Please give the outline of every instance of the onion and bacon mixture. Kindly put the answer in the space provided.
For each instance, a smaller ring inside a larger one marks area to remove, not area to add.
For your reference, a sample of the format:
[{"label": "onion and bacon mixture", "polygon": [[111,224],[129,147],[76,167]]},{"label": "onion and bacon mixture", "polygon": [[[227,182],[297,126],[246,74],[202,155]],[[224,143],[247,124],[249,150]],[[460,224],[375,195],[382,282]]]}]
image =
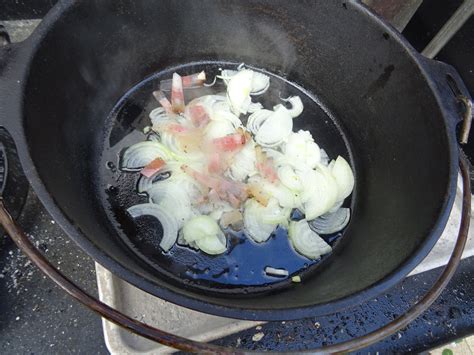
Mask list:
[{"label": "onion and bacon mixture", "polygon": [[[289,97],[276,106],[266,108],[254,99],[267,91],[270,85],[270,76],[245,68],[242,64],[237,70],[222,70],[217,79],[225,83],[227,90],[220,94],[202,96],[186,103],[184,90],[205,85],[206,76],[204,72],[186,76],[174,73],[171,80],[162,81],[160,89],[172,91],[170,99],[160,90],[153,92],[159,106],[150,113],[151,126],[147,128],[148,140],[133,145],[126,149],[119,162],[121,170],[140,172],[137,193],[146,193],[150,202],[129,207],[128,212],[133,218],[145,215],[156,217],[162,225],[163,235],[160,246],[166,253],[177,243],[213,255],[225,253],[227,249],[226,229],[244,230],[247,237],[258,243],[265,243],[279,226],[287,229],[291,246],[300,254],[310,259],[317,259],[332,249],[319,235],[335,233],[343,229],[349,221],[350,210],[341,206],[353,190],[354,178],[350,165],[343,157],[339,156],[332,160],[314,140],[310,132],[305,130],[293,131],[293,120],[297,120],[304,108],[299,96]],[[305,218],[295,221],[289,217],[297,209]]]}]

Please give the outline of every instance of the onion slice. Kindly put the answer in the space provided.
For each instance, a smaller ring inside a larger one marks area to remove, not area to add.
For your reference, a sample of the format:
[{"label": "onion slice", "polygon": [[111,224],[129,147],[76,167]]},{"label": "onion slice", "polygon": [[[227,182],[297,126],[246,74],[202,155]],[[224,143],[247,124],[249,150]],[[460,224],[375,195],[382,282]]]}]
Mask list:
[{"label": "onion slice", "polygon": [[178,234],[178,224],[175,218],[164,208],[155,204],[150,203],[146,203],[133,206],[127,209],[127,211],[134,219],[145,215],[152,216],[158,219],[162,226],[163,232],[162,240],[159,245],[165,252],[169,251],[176,241]]},{"label": "onion slice", "polygon": [[248,236],[252,238],[255,242],[260,243],[264,242],[268,240],[275,229],[277,224],[264,223],[262,219],[262,215],[265,209],[265,207],[261,205],[256,201],[252,199],[246,201],[244,208],[244,226]]},{"label": "onion slice", "polygon": [[276,268],[268,266],[264,268],[264,270],[267,275],[271,276],[284,277],[288,277],[289,275],[289,274],[288,270],[281,268]]},{"label": "onion slice", "polygon": [[322,234],[330,234],[338,232],[345,228],[349,222],[350,218],[350,208],[340,208],[335,212],[331,213],[327,213],[309,222],[311,229],[317,233]]},{"label": "onion slice", "polygon": [[172,154],[164,145],[159,142],[155,141],[145,141],[133,145],[126,149],[122,157],[120,164],[121,169],[126,170],[137,170],[143,168],[157,158],[160,158],[166,161],[172,158]]},{"label": "onion slice", "polygon": [[322,255],[329,253],[332,249],[316,232],[312,231],[306,219],[298,221],[291,221],[288,232],[289,237],[292,245],[297,252],[311,259],[318,259]]},{"label": "onion slice", "polygon": [[354,185],[354,178],[351,167],[346,160],[342,156],[338,156],[332,167],[331,171],[337,183],[338,189],[338,195],[337,200],[339,201],[343,200],[350,195],[353,189]]},{"label": "onion slice", "polygon": [[214,219],[205,215],[201,215],[188,220],[183,228],[183,237],[186,242],[190,244],[194,242],[196,243],[197,247],[206,253],[212,255],[220,254],[226,251],[226,240],[225,236]]}]

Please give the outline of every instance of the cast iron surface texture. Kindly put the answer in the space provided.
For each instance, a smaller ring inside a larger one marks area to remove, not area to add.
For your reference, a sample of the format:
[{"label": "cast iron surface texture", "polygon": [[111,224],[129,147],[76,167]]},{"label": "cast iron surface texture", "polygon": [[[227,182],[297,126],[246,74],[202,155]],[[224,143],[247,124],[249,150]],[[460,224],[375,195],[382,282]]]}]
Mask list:
[{"label": "cast iron surface texture", "polygon": [[[3,116],[10,119],[6,124],[15,136],[23,163],[27,168],[30,181],[50,212],[74,240],[109,269],[147,291],[189,307],[213,313],[246,318],[286,319],[333,311],[341,306],[360,302],[394,285],[428,253],[443,228],[454,197],[457,155],[453,127],[458,114],[454,98],[445,85],[445,72],[457,77],[448,67],[423,61],[411,51],[405,42],[369,12],[352,2],[318,2],[317,17],[302,10],[309,4],[302,2],[282,3],[259,1],[242,3],[219,2],[220,12],[216,13],[216,2],[163,2],[162,12],[157,13],[143,3],[121,1],[96,3],[80,2],[77,6],[65,1],[51,13],[28,42],[6,54],[18,56],[5,65],[3,72],[10,85],[2,99]],[[98,200],[97,171],[104,167],[97,165],[103,139],[103,121],[109,109],[128,87],[160,68],[185,61],[213,59],[217,56],[251,63],[284,75],[316,94],[333,112],[351,145],[357,179],[353,220],[347,231],[346,244],[324,270],[303,285],[267,298],[219,298],[189,290],[170,283],[145,266],[115,236]],[[176,30],[186,33],[179,42],[169,40],[167,20],[171,22]],[[212,19],[203,27],[200,20],[204,15]],[[359,291],[356,295],[333,303],[327,303]],[[249,29],[237,33],[232,29],[237,27]],[[31,63],[27,76],[23,68]],[[424,75],[431,73],[432,81]],[[437,90],[437,98],[430,89]]]}]

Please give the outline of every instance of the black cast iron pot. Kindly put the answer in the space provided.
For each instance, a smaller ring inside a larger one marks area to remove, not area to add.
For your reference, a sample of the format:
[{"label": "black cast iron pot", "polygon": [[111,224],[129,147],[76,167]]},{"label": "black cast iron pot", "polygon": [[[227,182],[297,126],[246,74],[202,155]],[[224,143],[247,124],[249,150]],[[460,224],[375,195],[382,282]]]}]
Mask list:
[{"label": "black cast iron pot", "polygon": [[[60,1],[27,41],[0,49],[0,120],[15,140],[23,168],[34,190],[53,217],[73,240],[98,262],[123,279],[152,294],[180,305],[216,315],[258,320],[287,320],[333,312],[375,296],[399,282],[429,253],[444,228],[455,197],[458,157],[455,131],[462,111],[456,96],[468,94],[453,67],[421,57],[397,32],[355,1],[259,1],[172,0],[148,1],[101,0],[97,1]],[[103,152],[110,141],[109,113],[123,94],[146,77],[173,67],[194,63],[191,68],[229,62],[246,62],[304,87],[323,109],[317,120],[306,117],[296,123],[297,128],[310,129],[331,153],[344,155],[350,160],[356,174],[356,185],[352,200],[353,219],[332,256],[305,277],[302,284],[255,294],[250,297],[195,287],[183,282],[164,268],[153,266],[119,237],[120,229],[105,208]]]}]

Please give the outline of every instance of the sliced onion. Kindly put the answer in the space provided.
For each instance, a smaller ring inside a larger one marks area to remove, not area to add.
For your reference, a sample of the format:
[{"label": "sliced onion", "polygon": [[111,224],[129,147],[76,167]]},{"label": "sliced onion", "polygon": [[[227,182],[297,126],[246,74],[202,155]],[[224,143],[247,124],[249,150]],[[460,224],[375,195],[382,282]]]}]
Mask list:
[{"label": "sliced onion", "polygon": [[263,109],[263,105],[262,104],[257,102],[258,103],[251,103],[248,108],[248,113],[253,113],[259,110],[261,110]]},{"label": "sliced onion", "polygon": [[312,231],[308,224],[307,220],[304,219],[299,221],[291,221],[288,232],[289,237],[292,245],[297,252],[311,259],[318,259],[322,255],[329,253],[332,249],[316,232]]},{"label": "sliced onion", "polygon": [[298,132],[290,134],[286,143],[284,146],[283,151],[288,162],[293,166],[301,170],[314,169],[320,162],[321,158],[321,154],[319,146],[314,141],[310,132],[303,130],[299,130]]},{"label": "sliced onion", "polygon": [[260,95],[264,93],[268,90],[270,84],[270,80],[269,76],[266,75],[258,72],[253,71],[253,75],[251,85],[251,90],[250,94],[253,95]]},{"label": "sliced onion", "polygon": [[151,111],[149,115],[150,118],[153,126],[156,127],[161,124],[168,122],[172,120],[163,107],[158,107]]},{"label": "sliced onion", "polygon": [[217,223],[212,217],[201,215],[188,220],[183,228],[183,237],[186,242],[189,243],[195,242],[200,249],[205,252],[212,255],[224,253],[226,249],[226,241],[225,236],[220,229]]},{"label": "sliced onion", "polygon": [[173,181],[166,180],[161,182],[153,184],[153,186],[146,192],[149,196],[150,202],[157,204],[172,211],[175,216],[179,227],[180,227],[193,215],[190,197],[186,189],[183,189],[182,185]]},{"label": "sliced onion", "polygon": [[297,174],[293,168],[289,165],[284,165],[278,168],[278,176],[281,183],[289,189],[296,192],[300,192],[303,188],[303,185],[301,179],[300,174]]},{"label": "sliced onion", "polygon": [[240,72],[237,70],[223,69],[225,70],[221,70],[221,74],[216,77],[219,78],[223,80],[226,85],[228,85],[232,77],[233,77]]},{"label": "sliced onion", "polygon": [[291,212],[291,208],[284,208],[280,206],[278,202],[275,198],[271,198],[268,203],[261,211],[261,218],[260,216],[262,222],[268,224],[281,225],[287,227],[287,224],[290,217]]},{"label": "sliced onion", "polygon": [[285,141],[291,133],[293,128],[293,122],[292,117],[288,114],[288,110],[282,106],[273,113],[260,127],[258,131],[255,136],[255,141],[259,144],[265,147],[274,147],[279,145]]},{"label": "sliced onion", "polygon": [[320,166],[318,170],[310,170],[305,174],[303,182],[304,189],[302,194],[303,208],[307,219],[310,220],[314,219],[327,212],[333,207],[336,201],[338,192],[337,184],[327,167]]},{"label": "sliced onion", "polygon": [[139,193],[143,193],[151,189],[154,183],[168,179],[171,175],[171,172],[168,170],[163,170],[165,171],[161,171],[150,177],[142,176],[139,178],[137,186],[137,190]]},{"label": "sliced onion", "polygon": [[310,227],[317,233],[322,234],[330,234],[338,232],[345,228],[349,222],[350,218],[350,208],[341,208],[335,212],[331,213],[327,213],[309,222]]},{"label": "sliced onion", "polygon": [[256,158],[255,145],[252,139],[234,156],[233,162],[229,170],[229,175],[233,180],[240,181],[244,181],[247,177],[252,175],[256,173]]},{"label": "sliced onion", "polygon": [[225,120],[223,121],[211,121],[207,126],[204,133],[205,134],[205,138],[207,141],[211,141],[217,138],[223,137],[227,135],[235,133],[235,129],[233,125],[230,121]]},{"label": "sliced onion", "polygon": [[262,220],[262,214],[265,206],[260,205],[256,200],[250,199],[246,201],[244,208],[244,226],[249,237],[251,237],[255,242],[260,243],[264,242],[268,240],[275,229],[277,225],[273,224],[264,223]]},{"label": "sliced onion", "polygon": [[343,200],[351,194],[354,186],[354,178],[351,167],[346,160],[342,156],[338,156],[331,170],[334,177],[337,183],[338,189],[338,196],[337,200]]},{"label": "sliced onion", "polygon": [[328,155],[326,151],[322,148],[320,150],[320,164],[325,165],[323,166],[328,166],[330,160]]},{"label": "sliced onion", "polygon": [[303,104],[300,97],[298,96],[293,96],[286,99],[281,99],[284,101],[290,103],[291,107],[288,111],[290,115],[294,118],[300,115],[303,111]]},{"label": "sliced onion", "polygon": [[196,244],[199,248],[199,249],[208,254],[212,255],[223,254],[226,250],[226,239],[224,234],[220,229],[217,234],[218,235],[212,236],[208,236],[201,239],[196,240]]},{"label": "sliced onion", "polygon": [[264,270],[267,275],[274,276],[285,277],[289,276],[289,274],[288,270],[281,268],[275,268],[268,266],[264,268]]},{"label": "sliced onion", "polygon": [[141,176],[138,181],[137,189],[139,193],[143,193],[149,190],[154,184],[168,179],[172,176],[174,176],[179,173],[182,173],[180,167],[181,163],[174,161],[169,161],[166,166],[164,166],[162,170],[150,177]]},{"label": "sliced onion", "polygon": [[244,69],[231,77],[228,83],[227,90],[227,95],[232,111],[238,116],[241,114],[246,114],[249,106],[251,102],[250,94],[252,87],[253,71]]},{"label": "sliced onion", "polygon": [[142,168],[158,157],[166,161],[170,160],[172,157],[172,153],[162,144],[158,142],[154,141],[145,141],[133,145],[126,149],[122,157],[120,165],[121,169],[126,170],[137,170]]},{"label": "sliced onion", "polygon": [[279,203],[282,207],[289,208],[296,208],[300,207],[301,203],[299,194],[292,191],[282,184],[273,184],[262,179],[261,178],[260,183],[263,191],[271,197],[275,198]]},{"label": "sliced onion", "polygon": [[163,236],[161,241],[159,245],[165,252],[169,251],[176,241],[178,234],[178,224],[175,217],[168,210],[163,207],[150,203],[146,203],[133,206],[127,209],[127,212],[134,218],[147,215],[152,216],[158,219],[162,226],[163,232]]},{"label": "sliced onion", "polygon": [[336,202],[333,206],[328,212],[329,213],[331,213],[335,212],[341,208],[344,202],[343,200],[341,201]]}]

